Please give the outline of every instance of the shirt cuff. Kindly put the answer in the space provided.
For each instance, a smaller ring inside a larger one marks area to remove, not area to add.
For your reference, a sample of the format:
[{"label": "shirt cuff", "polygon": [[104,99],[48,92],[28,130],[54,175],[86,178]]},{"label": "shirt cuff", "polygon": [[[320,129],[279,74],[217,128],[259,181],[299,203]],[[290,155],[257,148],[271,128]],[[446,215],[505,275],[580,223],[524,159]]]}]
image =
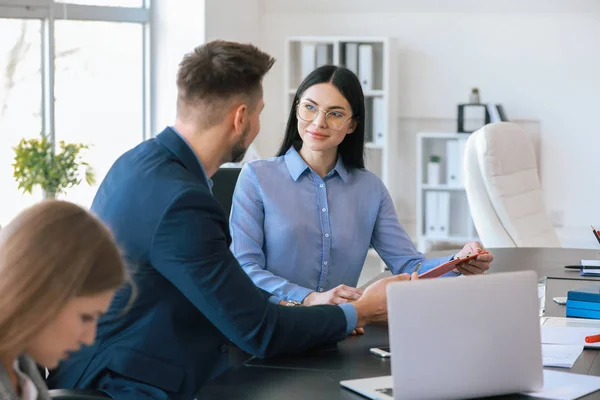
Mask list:
[{"label": "shirt cuff", "polygon": [[300,286],[297,286],[297,287],[290,291],[286,299],[289,300],[298,301],[296,302],[302,303],[305,298],[311,293],[314,291]]},{"label": "shirt cuff", "polygon": [[272,295],[274,296],[269,297],[268,301],[274,304],[280,304],[278,303],[282,300],[276,296]]},{"label": "shirt cuff", "polygon": [[347,326],[346,335],[352,334],[350,333],[356,328],[357,324],[357,313],[354,305],[349,303],[338,305],[342,310],[346,316]]}]

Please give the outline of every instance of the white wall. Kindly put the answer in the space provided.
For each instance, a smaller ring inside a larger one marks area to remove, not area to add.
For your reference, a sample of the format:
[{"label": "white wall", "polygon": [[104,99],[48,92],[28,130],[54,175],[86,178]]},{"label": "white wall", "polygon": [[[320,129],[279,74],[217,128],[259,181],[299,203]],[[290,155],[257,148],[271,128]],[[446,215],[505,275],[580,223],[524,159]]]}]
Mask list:
[{"label": "white wall", "polygon": [[[176,77],[178,66],[183,56],[188,52],[205,41],[205,0],[176,0],[153,0],[151,20],[152,26],[151,34],[153,71],[151,79],[151,87],[153,92],[151,108],[152,122],[151,134],[153,135],[161,131],[165,126],[174,124],[176,112]],[[206,0],[207,3],[213,0]]]},{"label": "white wall", "polygon": [[[600,2],[592,0],[508,0],[501,2],[482,0],[456,0],[452,2],[439,0],[385,1],[333,0],[326,1],[262,0],[258,44],[279,59],[265,84],[266,109],[262,119],[259,150],[263,156],[273,155],[281,139],[285,117],[282,103],[284,39],[293,35],[367,35],[396,37],[400,78],[398,116],[403,121],[432,121],[455,118],[457,103],[466,101],[471,87],[479,86],[483,101],[502,102],[509,118],[539,122],[541,133],[541,176],[549,210],[564,221],[559,231],[565,245],[598,247],[589,230],[589,223],[600,225],[600,208],[597,204],[600,192],[596,170],[600,136],[596,114],[600,101]],[[415,165],[414,160],[403,173],[406,196],[394,200],[403,207],[398,211],[402,221],[410,230],[415,220]],[[414,131],[403,131],[403,148],[398,149],[398,157],[414,158]]]}]

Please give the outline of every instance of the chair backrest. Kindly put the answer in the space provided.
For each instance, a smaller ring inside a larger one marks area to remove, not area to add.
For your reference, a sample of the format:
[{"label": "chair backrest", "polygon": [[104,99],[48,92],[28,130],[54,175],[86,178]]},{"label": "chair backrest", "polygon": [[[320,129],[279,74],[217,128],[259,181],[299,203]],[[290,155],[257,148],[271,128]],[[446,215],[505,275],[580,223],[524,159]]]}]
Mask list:
[{"label": "chair backrest", "polygon": [[213,185],[212,192],[223,208],[228,217],[230,215],[232,203],[232,199],[237,180],[242,168],[232,167],[222,167],[212,176]]},{"label": "chair backrest", "polygon": [[548,216],[539,177],[534,149],[525,131],[513,123],[501,122],[487,125],[472,134],[467,143],[464,162],[467,197],[475,225],[485,247],[561,247],[560,241]]}]

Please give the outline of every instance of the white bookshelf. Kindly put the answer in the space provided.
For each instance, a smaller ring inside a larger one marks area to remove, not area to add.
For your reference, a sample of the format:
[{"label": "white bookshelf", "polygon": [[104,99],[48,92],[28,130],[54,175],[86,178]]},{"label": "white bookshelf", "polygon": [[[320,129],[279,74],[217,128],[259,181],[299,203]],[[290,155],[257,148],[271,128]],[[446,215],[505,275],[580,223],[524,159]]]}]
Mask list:
[{"label": "white bookshelf", "polygon": [[[428,252],[437,244],[444,244],[461,246],[470,241],[479,240],[471,217],[465,190],[462,169],[462,153],[461,149],[469,135],[460,133],[436,133],[422,132],[417,134],[417,246],[420,252]],[[437,182],[429,182],[427,170],[429,162],[432,156],[438,156],[440,160],[440,167],[439,178]],[[432,206],[426,203],[432,199],[437,199],[438,203]],[[455,150],[452,154],[448,154],[448,148]],[[430,215],[430,211],[435,212],[435,216]],[[436,193],[433,197],[428,193]],[[449,146],[448,142],[456,143]],[[441,205],[445,200],[446,206]],[[440,197],[438,193],[444,193]]]},{"label": "white bookshelf", "polygon": [[[291,107],[297,88],[308,72],[322,65],[318,63],[318,57],[326,64],[345,66],[354,71],[360,79],[363,70],[368,68],[361,69],[361,59],[358,53],[354,65],[347,49],[366,45],[365,49],[370,52],[372,60],[371,69],[371,84],[363,87],[366,114],[365,123],[365,156],[366,168],[380,177],[390,192],[393,200],[398,198],[399,182],[393,180],[393,172],[399,170],[399,160],[389,153],[398,146],[397,123],[397,114],[392,115],[392,105],[397,105],[396,70],[391,47],[393,42],[391,38],[384,37],[356,36],[302,36],[300,37],[289,37],[286,42],[284,66],[285,70],[284,99],[286,118]],[[373,105],[375,101],[381,105],[378,134],[373,133]],[[312,46],[316,49],[317,55],[312,69]],[[368,257],[378,257],[375,251],[371,250]]]}]

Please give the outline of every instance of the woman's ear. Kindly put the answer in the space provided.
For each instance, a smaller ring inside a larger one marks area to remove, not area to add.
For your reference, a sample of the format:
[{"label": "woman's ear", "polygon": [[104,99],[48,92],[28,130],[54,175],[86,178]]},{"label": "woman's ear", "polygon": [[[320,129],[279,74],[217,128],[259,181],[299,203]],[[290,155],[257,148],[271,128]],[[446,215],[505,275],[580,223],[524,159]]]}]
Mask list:
[{"label": "woman's ear", "polygon": [[354,132],[358,124],[358,121],[354,119],[352,119],[349,125],[348,129],[347,134],[350,134]]}]

